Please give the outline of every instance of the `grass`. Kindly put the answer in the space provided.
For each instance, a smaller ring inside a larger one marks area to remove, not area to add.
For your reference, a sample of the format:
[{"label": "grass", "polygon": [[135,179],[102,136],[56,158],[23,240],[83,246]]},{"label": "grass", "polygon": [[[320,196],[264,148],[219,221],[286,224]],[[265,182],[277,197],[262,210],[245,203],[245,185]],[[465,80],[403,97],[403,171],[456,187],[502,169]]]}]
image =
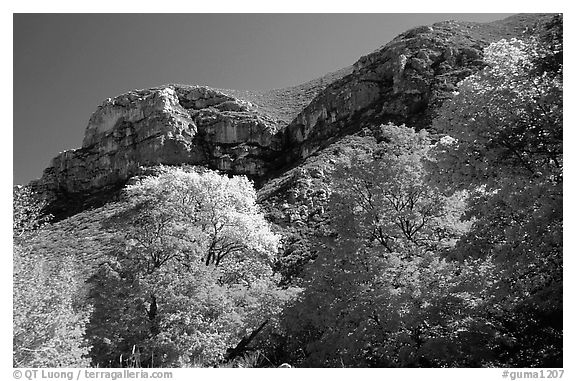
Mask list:
[{"label": "grass", "polygon": [[279,122],[280,126],[287,125],[319,94],[331,83],[351,73],[353,68],[350,66],[324,76],[296,86],[284,88],[267,90],[245,90],[219,89],[217,90],[236,98],[248,101],[257,106],[263,112]]}]

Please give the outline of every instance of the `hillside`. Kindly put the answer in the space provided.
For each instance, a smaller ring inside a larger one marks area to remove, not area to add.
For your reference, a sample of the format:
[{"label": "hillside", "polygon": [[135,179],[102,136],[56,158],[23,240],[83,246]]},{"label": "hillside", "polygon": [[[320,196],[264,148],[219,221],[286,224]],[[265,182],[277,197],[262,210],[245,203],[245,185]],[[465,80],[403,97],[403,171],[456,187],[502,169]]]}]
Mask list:
[{"label": "hillside", "polygon": [[248,91],[228,89],[219,89],[219,90],[236,98],[247,100],[260,108],[263,112],[280,121],[284,126],[289,124],[300,112],[306,106],[331,83],[351,73],[353,67],[346,67],[335,72],[327,74],[319,78],[307,82],[300,85],[284,88],[260,91]]},{"label": "hillside", "polygon": [[483,67],[482,49],[494,40],[531,34],[530,26],[552,16],[518,15],[498,22],[485,24],[446,22],[407,31],[379,49],[359,59],[354,65],[298,86],[261,92],[218,90],[197,86],[173,85],[152,89],[134,91],[105,101],[92,116],[81,148],[64,152],[55,158],[34,186],[52,200],[51,212],[58,216],[70,215],[86,207],[104,202],[100,196],[119,188],[132,176],[137,175],[142,166],[187,164],[200,165],[234,174],[246,174],[260,184],[344,136],[374,125],[390,122],[421,128],[430,128],[435,111],[452,92],[459,81]]},{"label": "hillside", "polygon": [[[52,226],[54,243],[66,247],[100,234],[102,222],[99,210],[112,210],[107,201],[121,199],[121,189],[131,175],[141,174],[139,166],[160,163],[172,165],[201,164],[227,172],[254,175],[259,185],[258,196],[272,222],[288,237],[284,256],[289,258],[295,250],[303,256],[290,259],[299,270],[314,254],[310,251],[309,236],[315,234],[325,220],[328,200],[324,172],[330,172],[344,151],[347,157],[364,148],[366,129],[371,130],[383,123],[392,122],[418,128],[430,128],[435,111],[456,87],[456,83],[483,66],[481,48],[502,38],[516,38],[537,33],[552,15],[518,15],[491,23],[443,22],[406,31],[393,40],[358,60],[354,65],[297,86],[258,92],[226,89],[221,90],[185,85],[171,85],[178,95],[198,91],[196,110],[233,121],[252,115],[265,122],[261,126],[255,123],[255,128],[276,130],[269,147],[276,145],[276,154],[262,157],[264,172],[252,172],[223,165],[221,157],[231,154],[233,163],[239,149],[243,158],[262,156],[261,150],[245,155],[242,140],[230,141],[224,132],[221,145],[202,146],[198,159],[190,160],[191,148],[184,148],[184,156],[171,146],[166,146],[166,154],[156,148],[145,149],[134,139],[135,134],[119,132],[91,135],[97,124],[90,122],[81,155],[91,155],[78,164],[69,157],[79,151],[66,151],[46,170],[43,178],[32,184],[52,197],[49,209],[58,219],[80,213],[75,218]],[[106,101],[92,117],[90,121],[109,116],[109,109],[126,102],[141,108],[140,99],[153,94],[152,102],[161,102],[156,107],[163,113],[164,102],[154,94],[161,88],[136,91]],[[163,135],[164,118],[172,119],[170,113],[152,117],[156,111],[144,111],[151,115],[144,121],[142,141],[150,141],[149,136]],[[127,154],[120,151],[116,171],[110,171],[110,159],[100,159],[103,150],[108,151],[111,144],[123,145],[133,150],[136,160],[127,159]],[[96,178],[83,162],[93,165],[113,180],[94,185],[69,187],[70,181],[87,178],[93,185]],[[126,117],[116,117],[116,125],[125,128],[129,122]],[[397,74],[399,56],[406,62],[402,74]],[[187,138],[183,131],[177,139],[180,143]],[[371,90],[374,83],[383,87],[375,92]],[[105,143],[105,138],[120,143]],[[69,180],[53,179],[63,175]],[[286,274],[297,270],[287,267]],[[443,54],[433,49],[445,49]],[[126,175],[117,177],[118,171]],[[81,212],[87,208],[95,211]]]},{"label": "hillside", "polygon": [[[263,91],[246,91],[177,84],[133,91],[105,100],[91,116],[81,148],[60,153],[30,187],[45,199],[44,210],[55,217],[23,246],[53,265],[71,260],[78,268],[81,286],[96,308],[88,325],[94,366],[110,366],[133,339],[147,352],[147,366],[163,360],[165,366],[211,366],[248,358],[251,339],[270,364],[290,362],[303,366],[451,367],[556,366],[562,362],[562,237],[562,60],[562,16],[529,14],[483,24],[448,21],[410,29],[361,58],[354,65],[297,86]],[[195,275],[187,276],[181,261],[156,273],[134,259],[151,252],[155,259],[173,249],[187,258],[222,244],[226,255],[240,249],[217,236],[230,227],[233,238],[242,241],[256,262],[240,259],[231,273],[219,273],[217,260],[201,258],[215,269],[185,267]],[[502,50],[526,45],[543,51],[515,72],[507,67],[517,62],[513,56],[502,65],[513,74],[500,74],[491,45],[506,38]],[[220,213],[211,202],[225,204],[226,223],[207,221],[191,227],[186,224]],[[108,309],[122,310],[120,323],[111,323],[114,336],[106,331]],[[500,91],[492,76],[522,87]],[[214,235],[210,245],[196,238],[186,242],[189,233]],[[194,321],[203,328],[180,328],[180,321]],[[253,183],[230,183],[243,174]],[[540,80],[541,96],[527,78]],[[178,192],[178,208],[169,203],[173,192]],[[176,216],[173,233],[161,236]],[[162,310],[162,296],[174,310]],[[191,318],[181,311],[198,307]],[[184,348],[198,357],[177,354]],[[164,360],[155,359],[155,350],[165,354]],[[237,216],[249,210],[251,220]],[[236,211],[231,199],[243,205]],[[249,287],[255,276],[261,284]],[[205,345],[218,349],[206,353]],[[158,180],[143,181],[150,174]],[[234,194],[240,184],[243,194]],[[181,291],[189,286],[195,293]]]}]

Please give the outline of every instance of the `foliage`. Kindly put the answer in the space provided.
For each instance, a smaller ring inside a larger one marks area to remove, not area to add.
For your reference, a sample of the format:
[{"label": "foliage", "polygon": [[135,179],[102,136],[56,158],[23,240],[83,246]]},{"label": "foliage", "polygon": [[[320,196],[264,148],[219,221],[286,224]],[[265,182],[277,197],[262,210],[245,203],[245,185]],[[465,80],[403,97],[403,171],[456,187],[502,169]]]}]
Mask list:
[{"label": "foliage", "polygon": [[348,249],[338,248],[328,255],[320,257],[312,269],[302,303],[288,311],[287,330],[294,338],[302,357],[294,360],[305,366],[345,366],[410,367],[481,366],[487,363],[478,360],[487,357],[486,342],[496,333],[483,318],[479,308],[485,288],[492,283],[491,261],[469,261],[463,264],[447,261],[432,252],[424,252],[406,259],[395,256],[386,256],[381,248],[369,250],[359,249],[352,251]]},{"label": "foliage", "polygon": [[[160,169],[160,175],[145,178],[135,185],[128,186],[126,191],[132,206],[133,216],[128,216],[130,231],[127,237],[130,251],[137,252],[142,258],[133,258],[137,262],[145,261],[144,265],[147,272],[151,272],[176,255],[184,255],[177,259],[186,262],[201,258],[208,265],[212,264],[219,265],[225,258],[242,257],[242,264],[250,260],[251,269],[259,263],[264,266],[277,249],[278,237],[271,233],[267,224],[257,207],[255,191],[252,184],[244,177],[227,178],[210,171],[200,174],[194,172],[188,173],[180,169],[172,170]],[[245,256],[247,251],[254,252],[252,256]],[[178,247],[186,249],[179,252]]]},{"label": "foliage", "polygon": [[[13,364],[19,367],[94,366],[105,367],[182,366],[258,367],[288,362],[299,366],[460,367],[562,367],[563,311],[562,269],[563,103],[562,18],[550,16],[548,24],[539,26],[540,39],[498,41],[484,51],[485,68],[461,82],[450,100],[441,107],[431,128],[442,135],[430,137],[426,132],[388,124],[345,137],[263,185],[258,202],[253,184],[244,177],[228,177],[209,170],[157,167],[152,175],[131,180],[120,200],[49,225],[44,204],[29,187],[14,187],[14,308]],[[300,88],[248,95],[264,109]],[[309,94],[287,105],[279,119],[286,119]],[[316,81],[305,88],[326,86]]]},{"label": "foliage", "polygon": [[284,321],[288,343],[296,357],[291,359],[306,366],[477,366],[482,363],[467,355],[471,349],[493,334],[487,323],[481,318],[477,307],[485,289],[493,281],[491,260],[479,260],[462,263],[448,261],[439,254],[454,246],[456,239],[467,230],[467,224],[458,221],[465,207],[465,193],[446,197],[425,183],[423,161],[430,146],[426,131],[417,132],[404,126],[382,125],[382,141],[372,151],[352,158],[348,164],[342,164],[333,173],[333,187],[330,208],[333,233],[322,243],[318,258],[309,269],[302,298],[286,312]]},{"label": "foliage", "polygon": [[89,363],[85,357],[88,351],[83,338],[86,321],[91,310],[82,304],[82,286],[75,263],[59,253],[51,253],[51,257],[40,251],[36,251],[32,244],[34,237],[38,234],[45,220],[42,216],[43,203],[39,201],[29,188],[17,187],[14,193],[14,213],[13,282],[13,365],[19,367],[60,367],[85,366]]},{"label": "foliage", "polygon": [[310,157],[302,164],[267,182],[263,187],[258,190],[259,202],[266,213],[266,217],[273,225],[282,237],[279,255],[274,267],[282,276],[282,284],[298,284],[302,277],[305,266],[318,255],[313,243],[317,238],[326,235],[330,229],[329,206],[329,201],[332,190],[333,171],[342,163],[349,163],[350,158],[357,155],[364,155],[374,150],[377,140],[371,131],[363,131],[362,137],[354,135],[345,137],[315,155]]},{"label": "foliage", "polygon": [[388,125],[382,127],[380,134],[383,140],[369,156],[353,157],[348,165],[341,166],[334,174],[334,192],[331,210],[334,216],[333,220],[337,230],[347,238],[367,240],[371,244],[377,243],[390,253],[402,252],[409,247],[419,247],[433,250],[452,242],[465,227],[457,222],[464,206],[465,193],[456,195],[449,200],[424,182],[424,171],[422,160],[427,154],[430,143],[425,129],[417,133],[411,129],[401,126]]},{"label": "foliage", "polygon": [[496,258],[502,277],[493,285],[487,304],[491,319],[506,339],[506,344],[498,347],[500,363],[510,366],[560,366],[562,359],[562,195],[563,169],[562,136],[562,83],[561,44],[543,45],[537,41],[503,40],[487,48],[486,57],[489,67],[464,81],[450,103],[443,106],[435,127],[447,135],[437,146],[431,166],[434,178],[447,190],[467,189],[470,193],[470,204],[465,216],[473,222],[470,232],[460,240],[456,252],[461,258]]},{"label": "foliage", "polygon": [[17,185],[13,187],[13,237],[15,240],[39,228],[49,221],[50,217],[43,214],[43,210],[46,204],[44,201],[40,200],[38,195],[29,187],[25,186]]},{"label": "foliage", "polygon": [[562,182],[562,65],[557,72],[538,72],[535,60],[545,55],[537,43],[511,39],[492,44],[486,50],[485,59],[489,65],[485,70],[469,77],[460,84],[458,91],[441,109],[435,123],[435,129],[448,135],[439,148],[443,156],[436,177],[450,187],[474,189],[478,185],[485,185],[487,191],[498,189],[501,181],[511,178],[528,180],[539,179],[555,183]]},{"label": "foliage", "polygon": [[86,356],[88,351],[83,339],[85,325],[90,311],[78,305],[78,291],[81,286],[78,281],[76,270],[71,262],[55,263],[46,258],[40,258],[20,247],[14,247],[14,281],[13,296],[14,300],[13,341],[14,348],[13,361],[15,367],[79,367],[89,365]]},{"label": "foliage", "polygon": [[[148,177],[127,188],[128,206],[110,221],[124,232],[124,246],[119,248],[116,258],[103,266],[98,274],[92,279],[95,310],[88,333],[94,345],[92,352],[93,363],[102,366],[120,366],[120,354],[125,362],[136,345],[141,364],[157,366],[180,366],[215,365],[224,359],[226,351],[267,320],[273,325],[282,305],[295,296],[296,289],[282,289],[277,286],[279,278],[271,269],[279,238],[272,233],[255,202],[255,192],[251,183],[244,177],[227,178],[211,171],[201,173],[161,167],[157,175]],[[110,311],[115,311],[115,322],[111,321]]]}]

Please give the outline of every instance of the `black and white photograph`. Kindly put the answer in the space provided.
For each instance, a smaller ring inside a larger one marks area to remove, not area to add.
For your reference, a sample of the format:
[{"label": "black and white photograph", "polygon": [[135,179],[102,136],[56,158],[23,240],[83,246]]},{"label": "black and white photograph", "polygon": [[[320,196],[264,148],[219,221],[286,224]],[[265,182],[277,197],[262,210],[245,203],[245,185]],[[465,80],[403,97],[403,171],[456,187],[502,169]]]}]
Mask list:
[{"label": "black and white photograph", "polygon": [[487,380],[570,379],[564,351],[563,160],[563,13],[144,13],[13,13],[12,263],[12,379],[124,379],[135,378],[194,379],[196,373],[176,373],[183,368],[378,368],[381,381],[393,370],[463,368],[467,374],[492,369]]}]

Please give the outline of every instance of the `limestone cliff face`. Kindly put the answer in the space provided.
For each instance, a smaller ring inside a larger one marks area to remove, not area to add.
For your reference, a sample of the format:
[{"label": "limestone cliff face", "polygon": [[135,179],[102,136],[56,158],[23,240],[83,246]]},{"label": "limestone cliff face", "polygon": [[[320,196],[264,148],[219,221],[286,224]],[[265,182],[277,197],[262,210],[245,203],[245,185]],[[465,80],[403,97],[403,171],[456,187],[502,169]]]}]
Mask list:
[{"label": "limestone cliff face", "polygon": [[435,111],[456,88],[457,83],[484,66],[482,49],[492,42],[503,38],[520,37],[541,15],[520,15],[512,18],[488,24],[445,22],[413,29],[402,34],[383,47],[359,59],[353,66],[300,86],[260,93],[219,90],[198,86],[169,85],[152,89],[133,91],[105,101],[90,118],[81,148],[64,152],[57,156],[34,185],[45,193],[55,195],[62,205],[70,202],[72,194],[82,198],[122,184],[143,167],[159,164],[176,165],[201,165],[233,174],[245,174],[254,178],[265,179],[326,147],[344,136],[387,122],[402,123],[418,129],[430,127]]},{"label": "limestone cliff face", "polygon": [[352,73],[332,83],[305,108],[287,128],[286,135],[287,146],[291,147],[287,155],[292,161],[305,158],[346,135],[357,132],[364,128],[389,122],[404,124],[417,129],[429,128],[436,111],[457,87],[458,82],[484,67],[483,49],[491,43],[504,38],[521,38],[532,33],[537,23],[544,23],[554,15],[533,15],[518,15],[491,23],[480,23],[448,21],[412,29],[400,35],[384,46],[361,58],[354,64]]},{"label": "limestone cliff face", "polygon": [[274,136],[277,129],[277,122],[261,113],[251,104],[206,87],[169,85],[165,87],[130,92],[112,99],[108,99],[94,112],[89,121],[81,148],[63,152],[54,158],[42,177],[36,184],[47,191],[72,193],[89,192],[127,180],[131,176],[138,173],[141,167],[162,164],[178,164],[207,165],[224,171],[258,176],[267,170],[269,157],[282,147]]},{"label": "limestone cliff face", "polygon": [[[304,158],[344,135],[357,131],[365,126],[389,122],[404,123],[416,128],[429,128],[435,110],[456,87],[456,83],[484,66],[482,50],[491,40],[472,36],[468,28],[461,32],[462,24],[449,22],[414,29],[402,34],[380,49],[359,59],[354,65],[353,73],[333,83],[307,106],[288,127],[287,137],[293,146],[292,155],[298,158]],[[480,24],[469,24],[472,30]]]}]

